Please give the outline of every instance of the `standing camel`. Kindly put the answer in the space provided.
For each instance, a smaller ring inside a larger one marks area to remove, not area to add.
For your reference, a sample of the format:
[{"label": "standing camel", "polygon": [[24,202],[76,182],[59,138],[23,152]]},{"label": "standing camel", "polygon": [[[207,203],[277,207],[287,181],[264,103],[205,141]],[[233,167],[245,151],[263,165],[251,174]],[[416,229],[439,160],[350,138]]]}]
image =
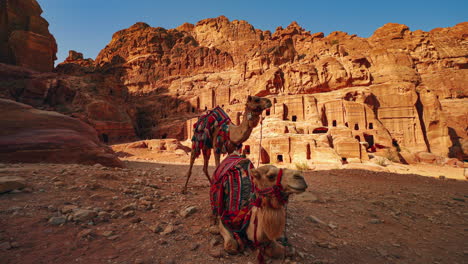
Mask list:
[{"label": "standing camel", "polygon": [[[186,175],[186,182],[182,192],[186,192],[195,159],[199,156],[200,152],[203,153],[204,162],[203,171],[211,184],[210,177],[208,173],[208,165],[211,154],[211,149],[214,148],[215,163],[217,167],[220,162],[220,154],[230,154],[239,148],[250,136],[252,131],[258,124],[263,110],[270,108],[272,105],[269,99],[249,95],[246,103],[242,121],[240,125],[234,125],[222,109],[218,107],[200,117],[194,127],[194,136],[192,139],[192,145],[189,170]],[[210,120],[217,123],[212,126],[209,124]]]}]

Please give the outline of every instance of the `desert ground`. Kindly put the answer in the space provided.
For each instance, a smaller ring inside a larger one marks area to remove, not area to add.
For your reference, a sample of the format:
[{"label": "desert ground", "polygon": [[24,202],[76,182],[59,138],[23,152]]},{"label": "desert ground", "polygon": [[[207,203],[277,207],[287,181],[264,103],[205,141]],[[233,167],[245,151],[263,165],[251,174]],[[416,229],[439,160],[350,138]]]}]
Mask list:
[{"label": "desert ground", "polygon": [[[188,193],[184,195],[180,192],[188,165],[174,164],[177,160],[168,156],[167,161],[125,160],[126,168],[108,168],[100,165],[28,164],[0,164],[0,176],[20,176],[27,180],[27,188],[0,195],[0,263],[6,263],[240,263],[256,263],[256,252],[249,249],[240,255],[229,255],[223,252],[221,237],[210,224],[209,185],[199,165],[195,166]],[[316,170],[303,172],[309,187],[306,192],[291,199],[288,206],[286,237],[290,245],[286,259],[267,261],[274,263],[466,263],[468,257],[467,236],[468,226],[466,201],[468,197],[468,184],[465,180],[443,179],[417,175],[350,169]]]}]

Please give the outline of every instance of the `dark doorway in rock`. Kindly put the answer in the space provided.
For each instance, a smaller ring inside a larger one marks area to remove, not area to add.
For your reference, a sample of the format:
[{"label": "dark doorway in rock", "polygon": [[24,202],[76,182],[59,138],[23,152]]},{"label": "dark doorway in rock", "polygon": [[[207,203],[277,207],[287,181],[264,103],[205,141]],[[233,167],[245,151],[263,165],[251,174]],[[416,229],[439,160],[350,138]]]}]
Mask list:
[{"label": "dark doorway in rock", "polygon": [[311,159],[311,149],[310,144],[307,144],[306,151],[306,159],[309,160]]},{"label": "dark doorway in rock", "polygon": [[337,121],[335,120],[332,121],[332,126],[335,127],[337,126]]},{"label": "dark doorway in rock", "polygon": [[104,143],[108,143],[109,141],[108,135],[104,133],[100,135],[102,136],[101,137]]},{"label": "dark doorway in rock", "polygon": [[355,123],[354,130],[359,130],[359,126],[360,125],[356,124]]},{"label": "dark doorway in rock", "polygon": [[367,143],[368,143],[369,147],[373,147],[374,145],[374,136],[372,135],[364,134],[364,138]]},{"label": "dark doorway in rock", "polygon": [[292,116],[292,121],[295,122],[297,121],[297,116],[295,115]]},{"label": "dark doorway in rock", "polygon": [[167,133],[164,133],[161,137],[161,139],[166,139],[167,137]]},{"label": "dark doorway in rock", "polygon": [[347,123],[346,121],[345,126],[348,127],[348,122]]},{"label": "dark doorway in rock", "polygon": [[346,157],[342,157],[341,160],[342,164],[345,165],[343,164],[348,164],[347,158]]},{"label": "dark doorway in rock", "polygon": [[277,161],[279,162],[283,162],[283,155],[277,155]]},{"label": "dark doorway in rock", "polygon": [[369,123],[369,129],[373,129],[373,123]]},{"label": "dark doorway in rock", "polygon": [[360,142],[361,142],[360,136],[358,135],[356,135],[355,138],[356,139]]},{"label": "dark doorway in rock", "polygon": [[270,116],[270,109],[266,109],[266,116]]},{"label": "dark doorway in rock", "polygon": [[195,114],[195,108],[193,106],[191,110],[193,114],[194,112]]}]

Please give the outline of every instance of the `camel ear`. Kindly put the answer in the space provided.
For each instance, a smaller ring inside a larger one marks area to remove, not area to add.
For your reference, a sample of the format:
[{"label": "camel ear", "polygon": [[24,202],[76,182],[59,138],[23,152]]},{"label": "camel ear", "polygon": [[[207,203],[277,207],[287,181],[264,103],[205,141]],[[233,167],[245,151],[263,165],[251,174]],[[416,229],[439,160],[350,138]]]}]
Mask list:
[{"label": "camel ear", "polygon": [[252,101],[252,98],[249,94],[248,98],[248,102]]},{"label": "camel ear", "polygon": [[260,179],[261,177],[260,173],[255,169],[251,169],[250,172],[252,178]]}]

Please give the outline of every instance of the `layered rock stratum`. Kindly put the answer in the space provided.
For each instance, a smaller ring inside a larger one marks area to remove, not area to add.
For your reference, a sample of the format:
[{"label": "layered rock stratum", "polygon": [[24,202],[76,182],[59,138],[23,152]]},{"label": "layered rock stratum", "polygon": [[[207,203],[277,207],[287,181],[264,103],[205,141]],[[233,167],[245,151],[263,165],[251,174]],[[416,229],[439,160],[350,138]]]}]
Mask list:
[{"label": "layered rock stratum", "polygon": [[55,39],[50,33],[48,29],[49,24],[45,19],[41,17],[42,9],[36,0],[2,0],[0,3],[0,63],[5,63],[12,64],[43,72],[49,72],[53,70],[56,58],[57,46]]},{"label": "layered rock stratum", "polygon": [[393,159],[410,162],[419,160],[419,153],[431,153],[439,157],[454,157],[465,160],[468,149],[467,130],[468,108],[467,89],[468,41],[468,21],[449,28],[439,28],[426,32],[420,30],[412,31],[405,25],[390,23],[378,28],[369,39],[337,31],[325,36],[322,32],[310,33],[294,22],[285,28],[279,27],[273,32],[256,29],[246,21],[232,20],[220,16],[192,24],[186,23],[174,29],[153,27],[141,22],[115,33],[109,43],[95,59],[86,59],[78,52],[70,51],[70,56],[56,67],[55,73],[44,74],[14,69],[25,81],[20,83],[10,74],[11,68],[1,67],[0,74],[9,78],[8,87],[1,89],[2,96],[47,109],[59,111],[77,117],[93,126],[103,141],[111,143],[127,142],[139,138],[175,138],[181,140],[190,138],[193,123],[202,112],[218,105],[223,107],[235,122],[248,94],[269,97],[274,103],[271,110],[267,111],[263,129],[264,144],[258,149],[259,126],[254,131],[248,144],[254,154],[265,163],[279,161],[289,162],[350,159],[367,160],[370,152],[376,152]]}]

